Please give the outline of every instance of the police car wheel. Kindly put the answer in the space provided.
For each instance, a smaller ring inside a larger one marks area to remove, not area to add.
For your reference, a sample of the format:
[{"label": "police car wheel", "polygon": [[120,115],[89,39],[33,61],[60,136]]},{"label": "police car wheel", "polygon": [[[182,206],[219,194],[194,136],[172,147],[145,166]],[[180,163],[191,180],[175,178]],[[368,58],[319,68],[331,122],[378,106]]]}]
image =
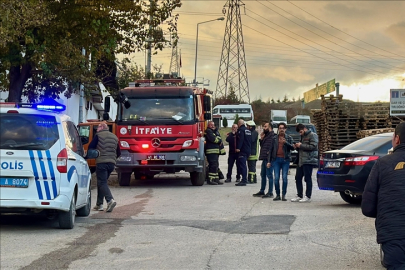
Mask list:
[{"label": "police car wheel", "polygon": [[87,197],[87,202],[85,206],[77,210],[76,213],[79,216],[84,216],[84,217],[89,215],[91,211],[91,187],[89,186]]},{"label": "police car wheel", "polygon": [[75,204],[76,198],[76,194],[74,193],[72,197],[70,206],[69,211],[65,212],[66,211],[60,211],[59,216],[59,224],[60,228],[65,229],[71,229],[74,227],[76,211],[75,208],[76,208]]},{"label": "police car wheel", "polygon": [[341,198],[346,202],[350,204],[361,204],[362,198],[362,196],[360,195],[355,195],[347,194],[343,191],[341,191],[340,194]]}]

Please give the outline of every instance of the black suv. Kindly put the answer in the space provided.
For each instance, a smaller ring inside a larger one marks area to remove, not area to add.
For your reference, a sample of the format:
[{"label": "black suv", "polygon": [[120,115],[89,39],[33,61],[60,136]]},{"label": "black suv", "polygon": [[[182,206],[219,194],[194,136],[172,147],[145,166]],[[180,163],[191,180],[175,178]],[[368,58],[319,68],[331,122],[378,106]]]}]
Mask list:
[{"label": "black suv", "polygon": [[[286,133],[287,135],[291,136],[294,142],[298,142],[301,140],[301,136],[300,135],[296,130],[296,128],[297,124],[287,124],[287,128]],[[305,125],[307,129],[312,131],[312,132],[316,133],[316,129],[314,125],[312,124],[305,124]],[[291,162],[294,162],[297,156],[298,152],[295,150],[294,149],[291,153]]]}]

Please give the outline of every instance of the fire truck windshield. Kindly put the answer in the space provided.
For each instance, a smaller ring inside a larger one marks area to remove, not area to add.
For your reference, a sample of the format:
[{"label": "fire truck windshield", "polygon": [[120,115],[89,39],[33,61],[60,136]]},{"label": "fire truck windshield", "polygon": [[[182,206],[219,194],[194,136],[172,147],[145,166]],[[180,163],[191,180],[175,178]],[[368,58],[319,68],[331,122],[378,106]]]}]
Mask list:
[{"label": "fire truck windshield", "polygon": [[138,123],[149,124],[163,123],[172,124],[187,124],[195,121],[193,96],[187,96],[183,97],[175,97],[153,98],[142,98],[138,97],[129,99],[131,103],[131,107],[127,109],[123,108],[122,113],[121,121],[127,122],[132,121],[137,121]]}]

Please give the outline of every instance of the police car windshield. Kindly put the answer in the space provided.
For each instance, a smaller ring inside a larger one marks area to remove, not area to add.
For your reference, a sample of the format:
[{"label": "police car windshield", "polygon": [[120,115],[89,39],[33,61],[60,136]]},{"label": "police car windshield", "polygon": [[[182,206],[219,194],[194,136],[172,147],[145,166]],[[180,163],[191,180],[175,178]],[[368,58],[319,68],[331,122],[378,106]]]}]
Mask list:
[{"label": "police car windshield", "polygon": [[158,98],[130,98],[131,107],[127,109],[123,108],[121,121],[135,121],[147,124],[152,123],[159,123],[166,122],[172,124],[183,124],[186,122],[194,121],[194,102],[192,96],[188,97]]},{"label": "police car windshield", "polygon": [[59,138],[56,120],[54,116],[40,115],[33,115],[12,113],[4,114],[0,114],[0,149],[29,150],[47,150],[51,148]]}]

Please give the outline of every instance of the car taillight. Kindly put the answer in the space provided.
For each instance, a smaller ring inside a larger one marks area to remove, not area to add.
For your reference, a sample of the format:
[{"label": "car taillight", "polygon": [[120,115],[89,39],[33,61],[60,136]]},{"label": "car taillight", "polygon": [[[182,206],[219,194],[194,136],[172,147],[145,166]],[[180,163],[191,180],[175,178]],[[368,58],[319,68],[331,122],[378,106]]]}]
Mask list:
[{"label": "car taillight", "polygon": [[356,157],[346,158],[344,162],[344,166],[363,166],[367,163],[371,161],[377,160],[380,157],[378,156],[359,156],[361,157]]},{"label": "car taillight", "polygon": [[324,155],[321,155],[320,158],[319,163],[321,168],[322,167],[324,166]]},{"label": "car taillight", "polygon": [[57,170],[61,173],[67,173],[67,163],[68,157],[66,148],[65,148],[60,151],[60,152],[57,156]]}]

